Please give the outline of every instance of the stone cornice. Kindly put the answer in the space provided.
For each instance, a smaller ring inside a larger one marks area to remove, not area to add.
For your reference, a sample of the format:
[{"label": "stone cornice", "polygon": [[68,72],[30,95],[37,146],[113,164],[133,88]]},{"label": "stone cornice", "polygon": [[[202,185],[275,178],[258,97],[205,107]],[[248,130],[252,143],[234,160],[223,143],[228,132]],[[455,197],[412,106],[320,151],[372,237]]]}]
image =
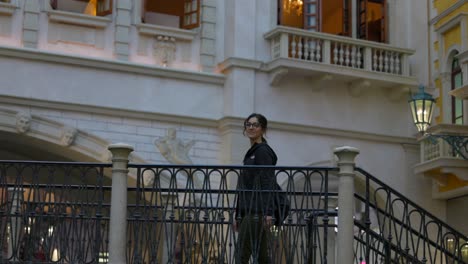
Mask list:
[{"label": "stone cornice", "polygon": [[133,73],[146,75],[163,78],[168,78],[207,83],[222,85],[224,86],[225,76],[221,74],[217,74],[191,71],[169,68],[159,67],[128,62],[106,59],[78,56],[74,56],[66,54],[55,53],[44,51],[39,51],[34,49],[0,46],[0,56],[24,59],[45,62],[67,64],[67,65],[82,66],[88,68],[95,68],[105,70],[119,71],[129,73]]},{"label": "stone cornice", "polygon": [[140,23],[141,24],[136,24],[136,28],[137,28],[139,33],[154,36],[163,36],[172,37],[176,39],[177,40],[192,41],[198,33],[197,31],[193,30],[188,30],[176,28],[148,24]]},{"label": "stone cornice", "polygon": [[0,2],[0,15],[6,15],[11,16],[14,12],[17,7],[17,6],[14,5],[10,3],[4,3]]},{"label": "stone cornice", "polygon": [[376,72],[353,68],[336,65],[297,60],[288,58],[278,58],[280,59],[275,59],[265,64],[264,65],[261,70],[268,72],[273,72],[278,69],[285,68],[289,70],[308,71],[320,72],[326,74],[335,74],[341,76],[345,76],[353,79],[360,78],[373,81],[377,83],[385,83],[392,84],[392,86],[399,85],[404,85],[410,87],[417,87],[418,83],[417,78],[413,76],[405,76],[389,74],[388,73]]},{"label": "stone cornice", "polygon": [[133,118],[149,120],[157,120],[167,122],[173,122],[199,126],[212,127],[217,127],[217,122],[216,120],[201,118],[188,117],[173,115],[136,111],[114,108],[67,103],[55,101],[50,101],[35,99],[6,96],[0,95],[0,103],[27,106],[60,110],[73,111],[85,113],[91,113],[129,118]]},{"label": "stone cornice", "polygon": [[[294,124],[283,122],[269,121],[269,129],[286,131],[296,133],[300,133],[320,135],[335,137],[351,138],[360,140],[364,140],[388,143],[393,143],[404,144],[407,149],[411,145],[419,146],[415,138],[411,137],[401,137],[378,134],[356,131],[322,127],[307,125]],[[238,129],[242,130],[242,124],[245,118],[235,117],[225,117],[220,119],[218,128],[222,131],[232,129]]]},{"label": "stone cornice", "polygon": [[52,10],[48,11],[49,20],[53,22],[65,23],[90,27],[100,28],[104,28],[108,26],[112,21],[109,17],[102,17],[87,15],[71,12]]},{"label": "stone cornice", "polygon": [[430,20],[430,25],[433,25],[440,21],[440,20],[446,16],[459,8],[459,7],[468,2],[468,0],[459,0],[459,1],[439,14],[437,16]]},{"label": "stone cornice", "polygon": [[[242,124],[245,118],[237,117],[224,117],[220,119],[197,118],[186,116],[171,115],[165,114],[136,111],[121,109],[57,102],[33,99],[29,98],[24,98],[5,96],[0,96],[0,103],[55,109],[58,110],[64,110],[124,117],[153,120],[158,120],[166,122],[172,122],[184,124],[217,128],[223,133],[228,133],[232,130],[243,130]],[[417,144],[416,139],[412,137],[401,137],[355,131],[321,127],[306,125],[294,124],[283,122],[270,121],[269,124],[270,129],[286,131],[296,133],[300,133],[315,134],[327,136],[349,138],[388,143],[405,144],[405,148],[411,145]]]},{"label": "stone cornice", "polygon": [[461,22],[463,18],[468,16],[468,13],[462,12],[464,13],[460,13],[455,16],[438,27],[434,30],[438,33],[441,34],[449,30]]}]

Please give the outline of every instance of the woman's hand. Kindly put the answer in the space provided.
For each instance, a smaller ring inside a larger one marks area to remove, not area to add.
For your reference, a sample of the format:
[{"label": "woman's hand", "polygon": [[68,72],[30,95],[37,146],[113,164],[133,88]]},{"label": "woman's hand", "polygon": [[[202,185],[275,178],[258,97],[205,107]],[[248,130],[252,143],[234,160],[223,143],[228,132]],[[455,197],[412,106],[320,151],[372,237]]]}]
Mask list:
[{"label": "woman's hand", "polygon": [[233,224],[232,225],[233,230],[234,232],[238,232],[238,224],[237,220],[234,220]]},{"label": "woman's hand", "polygon": [[267,227],[271,227],[273,224],[273,217],[268,215],[266,216],[265,217],[265,224]]}]

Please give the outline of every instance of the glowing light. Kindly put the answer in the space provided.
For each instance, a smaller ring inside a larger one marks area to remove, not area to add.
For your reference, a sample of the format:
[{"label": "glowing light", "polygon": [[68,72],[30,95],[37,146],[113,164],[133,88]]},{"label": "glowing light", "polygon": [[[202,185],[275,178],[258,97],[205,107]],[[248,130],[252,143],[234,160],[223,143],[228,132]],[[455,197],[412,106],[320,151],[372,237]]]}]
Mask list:
[{"label": "glowing light", "polygon": [[299,17],[302,13],[303,7],[303,1],[301,0],[283,0],[283,11],[289,14],[293,11],[294,11],[294,9]]}]

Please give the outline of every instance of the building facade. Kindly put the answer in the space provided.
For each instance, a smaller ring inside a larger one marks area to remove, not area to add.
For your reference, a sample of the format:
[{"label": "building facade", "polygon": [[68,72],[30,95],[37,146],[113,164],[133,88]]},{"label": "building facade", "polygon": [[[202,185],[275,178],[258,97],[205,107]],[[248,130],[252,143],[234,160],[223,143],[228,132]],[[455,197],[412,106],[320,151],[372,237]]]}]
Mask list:
[{"label": "building facade", "polygon": [[[430,35],[429,56],[430,60],[429,69],[429,79],[431,91],[436,99],[435,122],[428,132],[457,136],[466,136],[468,132],[467,120],[468,107],[466,99],[467,65],[466,54],[468,42],[467,29],[468,24],[466,14],[468,7],[468,1],[432,1],[430,12]],[[468,162],[450,146],[450,142],[439,139],[437,144],[433,144],[428,139],[420,138],[421,148],[421,162],[415,166],[415,173],[430,178],[434,181],[433,198],[447,201],[447,219],[449,223],[457,226],[466,233],[467,229],[462,219],[467,216],[456,218],[451,217],[459,206],[467,203],[467,189]]]},{"label": "building facade", "polygon": [[[420,163],[420,148],[407,104],[408,94],[421,83],[434,82],[440,97],[444,98],[446,86],[440,76],[453,60],[458,60],[463,80],[467,80],[466,47],[466,1],[434,1],[434,7],[424,0],[403,1],[397,0],[311,0],[305,1],[277,0],[179,0],[175,1],[111,0],[2,0],[0,4],[0,72],[2,79],[0,90],[0,159],[93,161],[108,162],[111,156],[106,147],[111,143],[124,142],[134,146],[133,163],[168,163],[155,142],[175,129],[176,135],[187,147],[189,162],[196,164],[240,164],[249,142],[243,135],[243,119],[254,111],[264,114],[269,120],[268,141],[278,154],[279,165],[304,166],[312,165],[335,166],[334,148],[347,145],[360,149],[357,164],[434,214],[461,229],[464,217],[454,204],[466,202],[466,198],[452,201],[432,197],[435,182],[432,177],[419,177],[426,172],[413,168]],[[451,116],[446,109],[447,99],[439,99],[438,122],[443,123]],[[455,111],[456,120],[467,119],[466,106],[463,115]],[[458,15],[447,14],[453,7],[457,5]],[[455,23],[457,29],[446,26]]]}]

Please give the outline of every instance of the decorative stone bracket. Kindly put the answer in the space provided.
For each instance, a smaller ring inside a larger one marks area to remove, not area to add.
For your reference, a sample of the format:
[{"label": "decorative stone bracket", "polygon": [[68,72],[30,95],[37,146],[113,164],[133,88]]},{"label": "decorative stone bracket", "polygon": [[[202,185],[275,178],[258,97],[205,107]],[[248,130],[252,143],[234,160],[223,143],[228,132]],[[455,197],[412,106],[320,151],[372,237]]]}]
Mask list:
[{"label": "decorative stone bracket", "polygon": [[176,40],[174,37],[162,36],[155,36],[156,40],[154,46],[154,55],[157,62],[159,64],[164,67],[165,67],[171,64],[175,60],[176,46]]}]

